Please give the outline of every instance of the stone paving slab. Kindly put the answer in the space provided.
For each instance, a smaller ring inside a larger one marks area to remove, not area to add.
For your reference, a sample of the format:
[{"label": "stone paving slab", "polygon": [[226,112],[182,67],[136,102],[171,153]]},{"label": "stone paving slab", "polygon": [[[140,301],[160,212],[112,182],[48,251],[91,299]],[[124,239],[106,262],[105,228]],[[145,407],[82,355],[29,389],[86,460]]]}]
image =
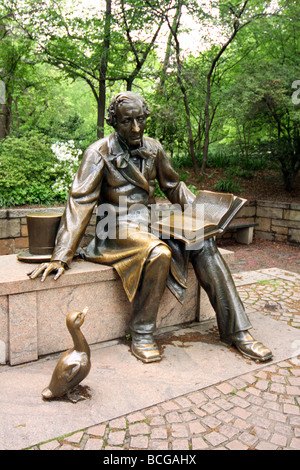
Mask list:
[{"label": "stone paving slab", "polygon": [[245,271],[237,273],[233,273],[232,275],[235,282],[236,286],[240,286],[267,280],[276,279],[282,279],[296,283],[300,283],[300,274],[279,269],[275,267],[275,268],[262,269],[254,271]]},{"label": "stone paving slab", "polygon": [[[258,370],[264,366],[244,358],[232,349],[221,344],[216,333],[216,326],[212,321],[204,325],[196,324],[188,328],[170,332],[161,338],[161,344],[164,349],[164,359],[159,363],[146,365],[135,359],[128,351],[128,344],[116,343],[110,346],[92,349],[92,369],[84,384],[89,386],[91,398],[74,404],[64,401],[43,402],[40,392],[48,382],[58,358],[43,360],[20,367],[5,368],[1,374],[0,403],[0,449],[21,449],[110,420],[114,419],[186,394],[191,393]],[[274,353],[274,363],[297,356],[297,349],[292,346],[300,342],[300,332],[296,329],[258,313],[249,315],[253,325],[254,335],[271,347]]]},{"label": "stone paving slab", "polygon": [[273,276],[277,278],[279,278],[295,282],[299,282],[300,280],[300,274],[276,268],[267,268],[269,269],[264,269],[256,271],[257,273],[261,273]]},{"label": "stone paving slab", "polygon": [[257,271],[246,271],[238,273],[233,273],[232,276],[234,280],[236,286],[238,287],[251,284],[255,284],[260,281],[270,280],[275,278],[277,277],[273,275],[268,273]]}]

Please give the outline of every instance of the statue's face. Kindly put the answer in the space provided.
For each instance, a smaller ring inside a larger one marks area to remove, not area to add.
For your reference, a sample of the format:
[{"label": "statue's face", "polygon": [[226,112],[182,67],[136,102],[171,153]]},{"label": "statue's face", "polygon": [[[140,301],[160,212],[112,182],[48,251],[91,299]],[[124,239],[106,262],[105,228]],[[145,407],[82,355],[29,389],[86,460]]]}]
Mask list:
[{"label": "statue's face", "polygon": [[126,142],[129,147],[139,147],[142,143],[142,139],[144,132],[146,124],[146,119],[143,108],[142,104],[138,101],[128,101],[120,104],[117,110],[117,125],[116,129],[120,137]]}]

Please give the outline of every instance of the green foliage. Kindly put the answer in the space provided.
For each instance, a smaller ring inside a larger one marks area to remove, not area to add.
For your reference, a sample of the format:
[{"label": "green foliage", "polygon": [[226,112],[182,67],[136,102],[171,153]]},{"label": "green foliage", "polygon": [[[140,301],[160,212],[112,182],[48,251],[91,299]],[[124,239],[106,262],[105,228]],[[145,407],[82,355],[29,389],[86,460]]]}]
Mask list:
[{"label": "green foliage", "polygon": [[229,178],[219,180],[214,186],[213,188],[217,191],[228,193],[239,194],[241,194],[243,190],[240,186],[232,177],[227,177]]},{"label": "green foliage", "polygon": [[185,153],[179,153],[173,156],[172,159],[172,163],[175,169],[178,170],[182,169],[183,168],[189,168],[192,166],[192,162],[191,157],[188,152],[183,152]]},{"label": "green foliage", "polygon": [[0,190],[1,198],[0,202],[1,206],[27,204],[51,204],[54,200],[50,185],[56,180],[51,171],[55,161],[55,158],[51,149],[51,145],[47,138],[40,134],[29,133],[22,138],[8,137],[1,143],[0,150]]},{"label": "green foliage", "polygon": [[[163,144],[165,149],[172,155],[173,162],[176,166],[176,155],[180,156],[183,152],[187,154],[186,150],[187,146],[186,139],[186,122],[181,100],[174,77],[170,77],[169,82],[165,85],[163,94],[160,88],[150,96],[148,101],[151,107],[151,115],[147,125],[147,131],[150,136],[158,140]],[[189,165],[191,164],[191,159],[188,155]]]},{"label": "green foliage", "polygon": [[[155,198],[160,199],[167,199],[167,198],[160,188],[158,182],[156,182],[156,186],[154,194]],[[199,191],[197,189],[194,185],[187,185],[188,189],[194,194],[197,195]]]},{"label": "green foliage", "polygon": [[221,169],[225,168],[232,164],[232,159],[233,161],[232,155],[230,155],[223,150],[222,150],[214,152],[210,152],[208,156],[207,166]]},{"label": "green foliage", "polygon": [[[148,135],[161,141],[182,179],[187,181],[186,169],[192,166],[187,127],[187,113],[178,79],[178,66],[173,37],[163,54],[155,55],[155,45],[159,44],[159,39],[155,40],[149,54],[148,46],[162,19],[171,21],[179,2],[130,0],[113,2],[114,13],[105,26],[105,2],[101,2],[101,14],[95,14],[94,6],[80,5],[79,0],[53,2],[24,0],[18,4],[13,0],[0,0],[0,17],[4,26],[0,29],[0,79],[6,84],[9,137],[0,144],[0,197],[4,204],[23,204],[48,203],[63,200],[71,177],[63,163],[51,152],[51,145],[55,142],[75,141],[75,147],[83,150],[97,138],[97,116],[99,112],[99,87],[101,75],[106,74],[106,108],[113,94],[129,87],[145,95],[152,111],[147,128]],[[231,170],[219,185],[220,190],[236,192],[234,175],[250,179],[256,171],[268,167],[281,169],[287,191],[291,189],[300,170],[299,130],[300,122],[299,104],[292,102],[293,85],[300,77],[299,30],[300,9],[299,2],[278,0],[280,11],[275,17],[264,15],[270,1],[249,1],[240,23],[249,21],[249,25],[242,29],[218,61],[211,78],[211,94],[209,103],[210,141],[207,167]],[[201,45],[198,51],[190,52],[183,49],[179,34],[180,48],[181,83],[185,87],[193,140],[199,165],[202,159],[205,130],[205,106],[207,95],[207,75],[221,46],[233,30],[233,22],[244,1],[236,0],[229,3],[224,1],[183,1],[185,12],[194,22],[201,21],[201,27],[195,41]],[[110,48],[106,48],[103,40],[109,36]],[[207,4],[212,5],[216,10],[208,11]],[[67,185],[62,189],[63,178]],[[178,30],[184,30],[181,22]],[[112,129],[105,128],[106,135]],[[220,39],[213,33],[220,33]]]},{"label": "green foliage", "polygon": [[223,179],[219,180],[214,186],[214,190],[229,193],[242,194],[243,190],[239,184],[235,179],[236,176],[240,176],[240,171],[236,171],[241,169],[238,167],[228,167],[225,173],[225,179]]},{"label": "green foliage", "polygon": [[3,207],[28,204],[33,205],[37,204],[48,205],[66,202],[65,201],[76,170],[78,169],[80,151],[75,150],[73,143],[66,148],[66,145],[58,144],[54,148],[50,139],[43,134],[31,132],[20,138],[14,137],[7,137],[0,145],[0,206]]},{"label": "green foliage", "polygon": [[193,194],[197,195],[199,191],[194,185],[187,185],[188,188]]},{"label": "green foliage", "polygon": [[167,199],[166,195],[163,192],[160,188],[158,183],[156,180],[156,185],[154,194],[155,198],[160,199]]}]

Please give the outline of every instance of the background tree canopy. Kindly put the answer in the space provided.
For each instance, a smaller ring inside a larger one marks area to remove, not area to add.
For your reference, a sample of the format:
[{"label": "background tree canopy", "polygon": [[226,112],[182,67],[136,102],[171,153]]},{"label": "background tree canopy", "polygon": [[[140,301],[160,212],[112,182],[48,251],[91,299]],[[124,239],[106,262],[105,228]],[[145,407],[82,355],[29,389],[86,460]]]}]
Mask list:
[{"label": "background tree canopy", "polygon": [[[209,0],[101,0],[97,1],[69,0],[0,0],[0,205],[30,204],[63,202],[83,151],[89,144],[112,131],[106,126],[105,117],[108,104],[114,94],[126,89],[142,93],[146,98],[152,111],[147,128],[147,134],[160,140],[169,153],[182,177],[187,179],[187,169],[191,169],[199,182],[208,175],[208,167],[222,165],[226,168],[226,178],[219,182],[216,189],[233,192],[240,190],[234,183],[234,175],[241,174],[250,177],[257,170],[268,167],[279,170],[288,195],[293,189],[300,174],[300,57],[299,52],[300,4],[295,0],[234,0],[230,2]],[[28,171],[32,161],[33,171]],[[66,185],[60,184],[65,177]]]}]

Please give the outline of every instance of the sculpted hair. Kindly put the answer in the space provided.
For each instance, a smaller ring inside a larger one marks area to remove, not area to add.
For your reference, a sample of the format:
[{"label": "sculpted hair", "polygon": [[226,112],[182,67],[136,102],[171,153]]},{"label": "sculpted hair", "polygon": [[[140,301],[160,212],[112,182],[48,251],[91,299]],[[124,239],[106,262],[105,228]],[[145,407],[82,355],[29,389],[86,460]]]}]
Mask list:
[{"label": "sculpted hair", "polygon": [[141,103],[143,108],[144,115],[147,119],[151,113],[146,102],[144,98],[138,94],[131,92],[122,92],[115,96],[109,106],[107,110],[107,115],[106,120],[109,126],[116,128],[117,124],[117,110],[120,105],[127,102],[135,102],[137,101]]}]

